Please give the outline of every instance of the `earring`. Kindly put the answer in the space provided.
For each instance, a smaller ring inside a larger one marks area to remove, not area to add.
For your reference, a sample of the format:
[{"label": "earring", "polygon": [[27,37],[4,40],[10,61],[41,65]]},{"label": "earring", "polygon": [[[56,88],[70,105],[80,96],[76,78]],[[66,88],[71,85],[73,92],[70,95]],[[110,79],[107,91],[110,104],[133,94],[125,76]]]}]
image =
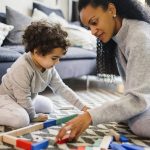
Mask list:
[{"label": "earring", "polygon": [[112,16],[114,17],[112,18],[116,18],[116,14]]}]

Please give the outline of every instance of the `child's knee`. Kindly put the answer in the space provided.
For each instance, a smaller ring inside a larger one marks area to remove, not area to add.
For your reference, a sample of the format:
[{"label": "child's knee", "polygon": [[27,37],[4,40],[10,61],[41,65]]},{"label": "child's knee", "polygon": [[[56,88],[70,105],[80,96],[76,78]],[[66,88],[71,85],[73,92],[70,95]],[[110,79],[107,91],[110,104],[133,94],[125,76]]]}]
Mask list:
[{"label": "child's knee", "polygon": [[21,128],[26,126],[29,125],[30,122],[29,115],[26,113],[21,115],[19,114],[16,116],[14,117],[16,117],[14,121],[12,123],[12,127],[15,128]]},{"label": "child's knee", "polygon": [[142,118],[138,119],[132,119],[134,120],[131,119],[128,124],[132,132],[138,136],[143,137],[150,137],[150,125],[149,127],[150,122],[150,118],[146,118],[140,119]]},{"label": "child's knee", "polygon": [[35,109],[36,112],[39,113],[51,113],[52,112],[54,108],[53,109],[53,104],[51,100],[46,97],[42,96],[41,95],[39,99],[39,96],[38,99],[36,99],[34,103]]}]

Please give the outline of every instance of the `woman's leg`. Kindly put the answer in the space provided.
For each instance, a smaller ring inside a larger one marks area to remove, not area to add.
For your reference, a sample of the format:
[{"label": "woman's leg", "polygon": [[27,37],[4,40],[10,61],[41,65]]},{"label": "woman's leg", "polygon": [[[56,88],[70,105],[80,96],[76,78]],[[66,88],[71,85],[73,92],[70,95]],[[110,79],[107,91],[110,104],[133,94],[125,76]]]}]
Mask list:
[{"label": "woman's leg", "polygon": [[7,95],[0,95],[0,125],[10,126],[11,127],[15,128],[19,128],[27,126],[29,123],[30,122],[28,113],[26,112],[24,108],[23,108],[15,102],[12,98]]},{"label": "woman's leg", "polygon": [[148,110],[139,115],[132,118],[128,121],[128,124],[132,132],[139,136],[143,137],[147,137],[150,138],[150,107]]},{"label": "woman's leg", "polygon": [[33,103],[35,107],[35,111],[38,113],[51,113],[53,110],[53,105],[52,101],[48,98],[44,96],[40,95],[37,95],[34,100]]}]

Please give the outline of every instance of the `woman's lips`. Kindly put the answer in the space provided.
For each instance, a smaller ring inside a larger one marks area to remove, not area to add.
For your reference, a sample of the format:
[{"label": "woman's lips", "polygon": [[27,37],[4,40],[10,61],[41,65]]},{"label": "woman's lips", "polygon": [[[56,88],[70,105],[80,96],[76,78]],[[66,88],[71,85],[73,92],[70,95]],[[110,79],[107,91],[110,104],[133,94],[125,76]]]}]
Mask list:
[{"label": "woman's lips", "polygon": [[98,36],[98,37],[101,41],[104,37],[104,32]]}]

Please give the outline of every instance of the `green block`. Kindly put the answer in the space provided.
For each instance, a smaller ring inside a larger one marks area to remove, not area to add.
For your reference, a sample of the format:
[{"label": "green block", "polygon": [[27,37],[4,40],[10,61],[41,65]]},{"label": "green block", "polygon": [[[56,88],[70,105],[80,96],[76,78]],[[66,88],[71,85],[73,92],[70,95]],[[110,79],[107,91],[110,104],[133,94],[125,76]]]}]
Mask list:
[{"label": "green block", "polygon": [[58,119],[56,121],[56,125],[61,125],[59,124],[65,123],[78,116],[77,114],[74,114],[72,115]]},{"label": "green block", "polygon": [[93,150],[93,147],[85,147],[85,150]]}]

